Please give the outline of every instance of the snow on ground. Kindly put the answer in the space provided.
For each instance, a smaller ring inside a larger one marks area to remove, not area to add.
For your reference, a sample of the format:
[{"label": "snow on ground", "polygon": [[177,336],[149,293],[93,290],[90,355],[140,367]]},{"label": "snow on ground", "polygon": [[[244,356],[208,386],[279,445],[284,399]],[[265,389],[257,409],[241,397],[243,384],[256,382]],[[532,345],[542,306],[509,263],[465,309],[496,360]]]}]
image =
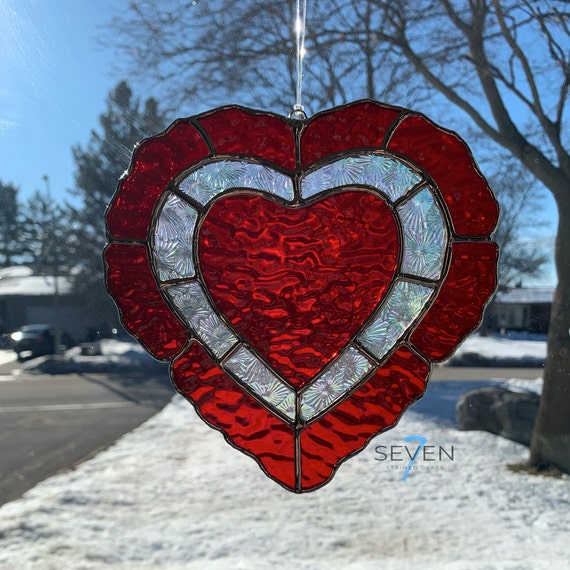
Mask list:
[{"label": "snow on ground", "polygon": [[0,365],[1,365],[12,362],[16,360],[16,354],[14,351],[10,350],[0,350]]},{"label": "snow on ground", "polygon": [[451,360],[451,364],[459,364],[485,366],[505,365],[510,366],[542,366],[546,356],[546,337],[542,335],[532,335],[521,333],[511,333],[507,335],[494,335],[484,336],[477,334],[472,335],[460,346]]},{"label": "snow on ground", "polygon": [[[119,368],[132,368],[137,366],[153,364],[160,365],[143,349],[141,345],[131,340],[106,339],[95,342],[92,346],[100,351],[100,355],[81,355],[81,346],[76,346],[66,351],[61,359],[56,359],[52,356],[40,357],[23,362],[22,366],[29,372],[46,373],[67,373],[77,371],[104,372],[109,369],[115,371]],[[0,365],[15,361],[17,357],[16,353],[10,349],[0,350]]]},{"label": "snow on ground", "polygon": [[[450,414],[459,395],[473,386],[468,382],[433,382],[426,395],[394,429],[376,438],[362,453],[342,465],[332,482],[314,493],[294,496],[264,476],[254,461],[227,445],[219,433],[207,427],[183,399],[176,397],[163,411],[113,446],[72,471],[49,478],[20,499],[0,507],[0,568],[28,570],[224,570],[228,569],[369,570],[443,569],[448,570],[570,570],[570,478],[537,477],[511,471],[506,465],[524,462],[529,451],[522,446],[484,432],[460,432],[454,428]],[[404,438],[411,435],[427,437],[427,443],[447,451],[433,461],[419,458],[404,483],[403,476],[407,461]],[[382,452],[395,450],[394,458],[383,460]]]},{"label": "snow on ground", "polygon": [[139,344],[129,340],[103,339],[90,345],[101,353],[99,354],[83,355],[80,346],[76,346],[66,351],[62,358],[56,358],[52,356],[42,357],[27,361],[22,365],[26,370],[33,373],[63,374],[76,372],[93,373],[117,372],[119,370],[130,370],[134,368],[144,366],[146,370],[154,366],[163,366],[165,365],[153,359]]}]

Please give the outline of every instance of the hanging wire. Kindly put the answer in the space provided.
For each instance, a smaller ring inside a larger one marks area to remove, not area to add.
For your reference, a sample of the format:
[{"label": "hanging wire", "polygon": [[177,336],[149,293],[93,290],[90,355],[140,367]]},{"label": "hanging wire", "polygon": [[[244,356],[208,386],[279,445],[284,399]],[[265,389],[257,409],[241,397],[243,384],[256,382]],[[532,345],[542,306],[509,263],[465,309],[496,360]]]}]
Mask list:
[{"label": "hanging wire", "polygon": [[296,83],[296,100],[293,106],[293,110],[290,117],[300,119],[306,119],[306,115],[301,101],[302,97],[303,62],[305,54],[306,11],[306,0],[296,0],[295,32],[296,40],[296,70],[297,74]]}]

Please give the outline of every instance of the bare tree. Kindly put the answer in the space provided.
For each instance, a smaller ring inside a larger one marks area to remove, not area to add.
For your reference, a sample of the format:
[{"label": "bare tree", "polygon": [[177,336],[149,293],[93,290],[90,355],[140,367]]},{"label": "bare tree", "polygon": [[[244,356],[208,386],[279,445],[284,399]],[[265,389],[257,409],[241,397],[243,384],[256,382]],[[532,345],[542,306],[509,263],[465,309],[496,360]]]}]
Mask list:
[{"label": "bare tree", "polygon": [[505,291],[521,285],[528,279],[539,278],[546,263],[550,260],[551,256],[545,243],[550,238],[545,238],[544,232],[546,221],[540,219],[539,214],[543,211],[544,191],[542,187],[526,169],[515,159],[507,154],[498,158],[493,158],[487,169],[490,186],[494,189],[501,206],[501,214],[498,226],[493,236],[495,241],[500,245],[499,282],[499,289]]},{"label": "bare tree", "polygon": [[[426,2],[435,12],[429,16],[434,26],[408,18],[411,2],[376,0],[375,4],[385,19],[381,40],[393,46],[401,56],[426,82],[468,115],[483,133],[507,150],[553,194],[559,210],[559,226],[555,252],[555,260],[559,281],[553,302],[542,398],[531,444],[530,464],[538,469],[554,465],[570,473],[570,257],[570,225],[570,159],[565,114],[570,83],[570,13],[567,2],[526,0],[483,0]],[[442,48],[431,52],[426,36],[428,28],[436,35],[429,41]]]},{"label": "bare tree", "polygon": [[[570,158],[566,110],[570,80],[570,11],[567,0],[315,0],[309,3],[307,27],[308,63],[306,67],[304,91],[310,112],[355,98],[372,97],[403,105],[422,104],[427,114],[446,122],[467,119],[493,147],[502,147],[555,196],[560,220],[554,255],[559,281],[553,304],[541,404],[531,447],[530,464],[538,468],[554,465],[570,473],[570,185]],[[211,0],[173,3],[131,3],[127,15],[113,22],[113,43],[126,58],[127,67],[181,111],[206,100],[211,105],[228,97],[235,102],[274,106],[292,102],[294,79],[292,37],[293,1],[244,0],[233,3]]]},{"label": "bare tree", "polygon": [[[292,33],[295,3],[290,0],[248,0],[230,3],[226,0],[188,1],[181,2],[131,3],[127,12],[112,21],[109,33],[101,40],[121,54],[117,62],[121,70],[128,69],[132,81],[139,80],[161,97],[169,111],[192,113],[200,103],[211,106],[227,103],[228,97],[234,102],[290,111],[295,91],[295,43]],[[402,80],[409,79],[409,72],[404,69],[396,71],[391,47],[381,42],[377,31],[381,24],[379,12],[369,0],[330,0],[309,2],[310,10],[307,14],[307,44],[309,52],[305,65],[304,90],[309,110],[313,112],[357,98],[365,97],[386,99],[389,92],[396,101],[396,86],[401,85],[399,104],[409,89]]]}]

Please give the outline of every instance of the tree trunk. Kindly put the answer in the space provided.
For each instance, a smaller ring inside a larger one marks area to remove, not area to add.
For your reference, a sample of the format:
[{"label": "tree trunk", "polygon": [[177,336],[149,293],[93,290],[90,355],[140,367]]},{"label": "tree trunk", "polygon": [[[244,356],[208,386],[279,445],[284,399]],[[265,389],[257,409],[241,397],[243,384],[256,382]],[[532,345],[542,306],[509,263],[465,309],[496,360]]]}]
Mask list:
[{"label": "tree trunk", "polygon": [[567,187],[565,192],[558,192],[559,227],[555,247],[555,261],[558,274],[558,282],[553,301],[548,339],[548,349],[544,372],[544,386],[537,418],[531,443],[530,466],[540,469],[544,469],[554,466],[570,474],[570,193]]}]

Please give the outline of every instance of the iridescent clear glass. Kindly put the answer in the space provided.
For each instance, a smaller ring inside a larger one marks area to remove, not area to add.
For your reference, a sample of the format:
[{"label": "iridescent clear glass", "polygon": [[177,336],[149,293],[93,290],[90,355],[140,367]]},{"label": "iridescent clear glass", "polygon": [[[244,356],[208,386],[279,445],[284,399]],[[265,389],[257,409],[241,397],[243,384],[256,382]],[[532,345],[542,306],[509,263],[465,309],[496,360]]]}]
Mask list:
[{"label": "iridescent clear glass", "polygon": [[403,280],[399,280],[373,320],[356,339],[380,361],[405,333],[408,327],[419,315],[434,291],[432,287],[425,286]]},{"label": "iridescent clear glass", "polygon": [[238,381],[243,384],[266,403],[283,414],[291,420],[295,420],[295,392],[285,384],[252,352],[242,345],[231,356],[223,365],[223,368],[234,374]]},{"label": "iridescent clear glass", "polygon": [[194,231],[198,215],[197,210],[174,194],[170,193],[159,213],[152,241],[152,249],[154,256],[154,263],[160,280],[163,281],[172,279],[192,277],[195,273],[193,259],[193,245]]},{"label": "iridescent clear glass", "polygon": [[396,159],[377,154],[368,153],[352,156],[346,156],[332,163],[321,167],[305,176],[301,181],[301,194],[303,198],[308,198],[322,192],[333,188],[350,185],[359,185],[372,186],[388,196],[393,201],[405,195],[408,191],[422,180],[420,174]]},{"label": "iridescent clear glass", "polygon": [[294,199],[293,184],[291,178],[277,171],[260,164],[236,160],[220,160],[202,166],[193,171],[180,182],[178,189],[204,206],[207,203],[220,193],[232,188],[260,190],[280,197],[288,201]]},{"label": "iridescent clear glass", "polygon": [[324,411],[336,401],[342,397],[368,374],[375,367],[363,353],[353,346],[344,349],[326,370],[319,375],[301,395],[301,420],[307,421]]},{"label": "iridescent clear glass", "polygon": [[398,214],[402,222],[404,230],[404,254],[402,272],[430,279],[438,279],[442,271],[447,241],[447,232],[442,214],[430,189],[425,188],[397,208]]},{"label": "iridescent clear glass", "polygon": [[166,290],[173,303],[184,317],[196,336],[210,347],[217,357],[221,357],[233,346],[237,343],[237,339],[213,309],[200,284],[195,281],[170,287]]}]

